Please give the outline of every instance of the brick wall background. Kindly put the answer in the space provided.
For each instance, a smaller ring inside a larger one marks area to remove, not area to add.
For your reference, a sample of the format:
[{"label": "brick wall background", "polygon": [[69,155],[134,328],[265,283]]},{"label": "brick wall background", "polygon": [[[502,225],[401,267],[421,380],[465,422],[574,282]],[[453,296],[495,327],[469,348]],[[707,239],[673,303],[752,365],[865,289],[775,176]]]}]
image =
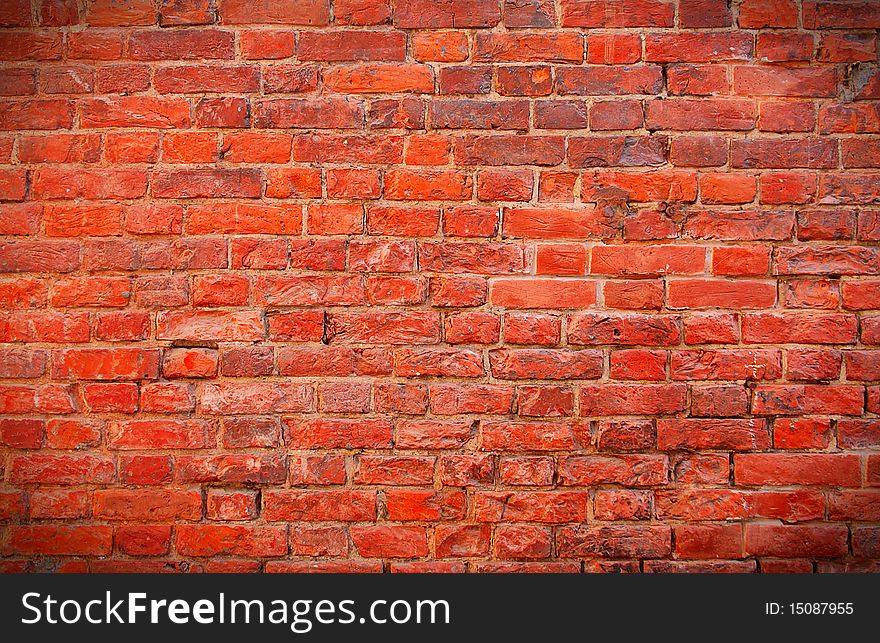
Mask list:
[{"label": "brick wall background", "polygon": [[880,80],[878,58],[879,1],[859,0],[5,0],[0,8],[0,478],[0,570],[75,571],[800,571],[877,570],[880,550]]}]

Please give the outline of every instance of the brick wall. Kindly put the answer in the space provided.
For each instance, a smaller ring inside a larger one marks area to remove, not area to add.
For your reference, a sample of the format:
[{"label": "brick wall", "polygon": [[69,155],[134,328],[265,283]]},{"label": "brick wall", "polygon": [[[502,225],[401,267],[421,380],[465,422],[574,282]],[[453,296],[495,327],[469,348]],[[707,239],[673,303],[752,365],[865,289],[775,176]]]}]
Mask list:
[{"label": "brick wall", "polygon": [[0,570],[411,571],[877,571],[880,552],[880,80],[878,60],[879,1],[790,0],[6,0],[0,8],[0,478]]}]

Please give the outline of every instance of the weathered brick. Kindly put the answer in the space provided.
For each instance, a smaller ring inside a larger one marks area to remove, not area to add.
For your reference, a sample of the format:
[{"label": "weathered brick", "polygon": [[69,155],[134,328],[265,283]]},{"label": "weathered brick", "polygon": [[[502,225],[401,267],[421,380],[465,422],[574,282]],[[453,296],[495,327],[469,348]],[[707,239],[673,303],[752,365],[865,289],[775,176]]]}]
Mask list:
[{"label": "weathered brick", "polygon": [[867,0],[29,0],[7,0],[0,9],[0,236],[0,432],[2,571],[117,572],[755,572],[870,571],[878,569],[880,277],[880,74],[875,65],[880,12]]}]

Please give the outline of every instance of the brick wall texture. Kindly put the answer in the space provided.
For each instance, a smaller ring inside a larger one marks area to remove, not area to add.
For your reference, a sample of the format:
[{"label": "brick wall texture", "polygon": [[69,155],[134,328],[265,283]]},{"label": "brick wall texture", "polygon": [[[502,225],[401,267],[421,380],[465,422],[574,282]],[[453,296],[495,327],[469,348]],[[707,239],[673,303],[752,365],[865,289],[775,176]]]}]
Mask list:
[{"label": "brick wall texture", "polygon": [[880,1],[870,0],[3,0],[0,20],[0,571],[561,571],[878,571],[880,561]]}]

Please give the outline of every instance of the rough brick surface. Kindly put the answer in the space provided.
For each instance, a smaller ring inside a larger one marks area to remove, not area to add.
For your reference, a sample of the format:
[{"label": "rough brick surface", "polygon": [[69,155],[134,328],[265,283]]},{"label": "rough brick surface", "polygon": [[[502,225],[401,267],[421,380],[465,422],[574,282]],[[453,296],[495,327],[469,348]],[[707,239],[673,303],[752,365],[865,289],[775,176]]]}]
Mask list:
[{"label": "rough brick surface", "polygon": [[880,2],[860,0],[19,0],[0,12],[0,570],[518,571],[880,571]]}]

